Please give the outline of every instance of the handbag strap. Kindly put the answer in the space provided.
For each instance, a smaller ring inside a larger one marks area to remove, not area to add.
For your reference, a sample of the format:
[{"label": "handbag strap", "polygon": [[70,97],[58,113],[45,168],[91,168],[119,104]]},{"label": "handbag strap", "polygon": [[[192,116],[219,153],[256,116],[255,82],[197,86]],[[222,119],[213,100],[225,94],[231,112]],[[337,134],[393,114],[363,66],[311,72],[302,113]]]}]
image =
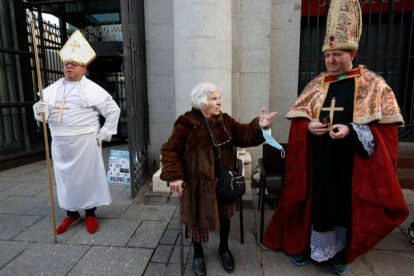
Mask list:
[{"label": "handbag strap", "polygon": [[203,115],[203,118],[202,123],[206,131],[210,141],[213,148],[214,154],[214,169],[215,177],[218,178],[220,174],[220,157],[218,151],[218,150],[214,144],[212,134],[209,127],[208,126],[206,118]]},{"label": "handbag strap", "polygon": [[[207,119],[203,116],[202,124],[206,130],[208,136],[213,148],[215,160],[215,170],[216,176],[217,176],[219,172],[220,156],[218,152],[218,150],[214,143],[213,138],[213,136],[209,127],[208,128]],[[236,167],[237,170],[239,171],[237,159],[237,151],[234,150],[234,145],[233,148],[233,157]]]}]

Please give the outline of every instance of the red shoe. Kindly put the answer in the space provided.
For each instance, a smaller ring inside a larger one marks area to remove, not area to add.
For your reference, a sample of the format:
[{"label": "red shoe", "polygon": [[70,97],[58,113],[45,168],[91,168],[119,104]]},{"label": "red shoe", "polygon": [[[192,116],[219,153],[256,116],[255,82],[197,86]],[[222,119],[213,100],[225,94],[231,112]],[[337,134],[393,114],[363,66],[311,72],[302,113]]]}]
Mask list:
[{"label": "red shoe", "polygon": [[91,234],[96,232],[99,228],[99,223],[97,218],[95,217],[97,216],[88,216],[86,217],[86,221],[85,223],[87,232]]},{"label": "red shoe", "polygon": [[56,231],[58,235],[63,233],[69,230],[70,228],[81,220],[81,216],[79,214],[78,217],[71,217],[69,216],[65,217],[62,223],[56,230]]}]

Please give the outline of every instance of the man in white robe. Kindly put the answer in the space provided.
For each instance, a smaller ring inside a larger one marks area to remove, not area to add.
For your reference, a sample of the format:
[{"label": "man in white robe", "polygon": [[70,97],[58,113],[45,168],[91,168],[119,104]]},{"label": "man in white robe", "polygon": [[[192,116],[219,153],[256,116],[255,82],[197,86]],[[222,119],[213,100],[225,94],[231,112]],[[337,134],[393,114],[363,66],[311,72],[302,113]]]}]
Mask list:
[{"label": "man in white robe", "polygon": [[[43,112],[50,128],[52,140],[51,150],[56,181],[59,206],[67,211],[67,216],[56,230],[58,235],[64,233],[81,220],[80,210],[85,210],[85,226],[87,231],[92,234],[99,229],[99,223],[95,215],[96,206],[108,205],[112,202],[106,178],[101,146],[103,140],[110,141],[112,135],[117,133],[117,127],[120,113],[120,109],[108,92],[98,85],[85,77],[86,67],[95,57],[95,53],[85,55],[85,51],[93,51],[78,30],[68,41],[62,49],[60,54],[64,64],[64,72],[65,76],[43,90],[43,101],[37,102],[34,106],[35,119],[41,121]],[[65,51],[65,47],[73,44],[80,45],[75,51]],[[99,114],[105,118],[105,123],[101,128],[99,120]]]}]

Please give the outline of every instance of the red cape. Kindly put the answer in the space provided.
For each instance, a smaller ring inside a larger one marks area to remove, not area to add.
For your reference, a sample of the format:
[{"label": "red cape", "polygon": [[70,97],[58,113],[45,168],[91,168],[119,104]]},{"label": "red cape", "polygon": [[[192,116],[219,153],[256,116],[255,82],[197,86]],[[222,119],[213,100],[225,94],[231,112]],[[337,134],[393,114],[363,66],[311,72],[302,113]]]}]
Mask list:
[{"label": "red cape", "polygon": [[[353,169],[352,198],[352,225],[348,232],[348,237],[346,251],[346,260],[349,264],[358,256],[367,252],[392,231],[396,227],[405,220],[408,215],[408,210],[402,194],[396,172],[396,166],[398,145],[397,130],[395,124],[371,124],[370,128],[375,140],[375,154],[367,159],[355,154]],[[288,151],[286,163],[286,174],[284,191],[264,236],[263,244],[275,250],[281,250],[290,255],[301,254],[309,248],[311,227],[310,223],[311,205],[311,172],[306,169],[311,167],[311,149],[307,127],[309,120],[301,118],[292,120],[288,144]]]}]

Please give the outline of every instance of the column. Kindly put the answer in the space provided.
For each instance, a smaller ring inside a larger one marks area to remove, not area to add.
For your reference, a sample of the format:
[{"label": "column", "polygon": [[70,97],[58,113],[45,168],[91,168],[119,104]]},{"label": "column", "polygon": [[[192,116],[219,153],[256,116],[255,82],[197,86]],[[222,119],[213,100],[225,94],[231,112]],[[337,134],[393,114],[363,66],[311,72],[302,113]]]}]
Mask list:
[{"label": "column", "polygon": [[300,39],[301,1],[302,0],[272,0],[272,23],[271,46],[271,54],[269,100],[269,109],[279,112],[272,124],[272,136],[276,138],[279,142],[287,143],[290,125],[290,121],[285,118],[286,114],[290,106],[296,100],[298,93],[299,53]]},{"label": "column", "polygon": [[192,88],[198,83],[207,81],[212,82],[223,89],[222,105],[222,110],[227,113],[231,114],[231,97],[232,99],[231,82],[232,47],[231,38],[231,0],[174,0],[174,55],[176,116],[180,115],[191,108],[190,99],[189,95]]}]

